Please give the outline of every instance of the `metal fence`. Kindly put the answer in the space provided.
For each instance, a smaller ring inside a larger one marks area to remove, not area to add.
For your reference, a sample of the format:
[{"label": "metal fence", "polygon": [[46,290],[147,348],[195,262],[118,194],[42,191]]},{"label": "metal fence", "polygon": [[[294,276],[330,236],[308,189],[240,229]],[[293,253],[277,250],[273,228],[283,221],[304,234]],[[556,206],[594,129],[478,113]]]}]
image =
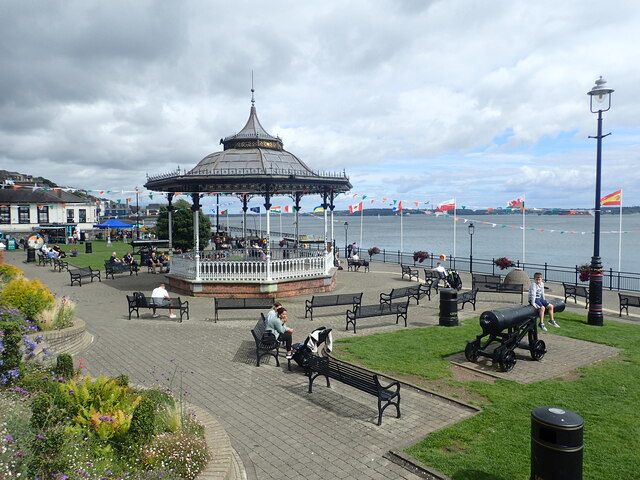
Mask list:
[{"label": "metal fence", "polygon": [[[372,260],[387,263],[410,265],[431,269],[440,261],[445,268],[472,273],[495,274],[505,273],[495,263],[495,259],[486,259],[473,257],[472,263],[470,257],[460,257],[446,256],[443,260],[436,256],[430,255],[421,262],[414,259],[413,253],[387,250],[381,249],[380,253],[373,256]],[[516,262],[514,267],[523,269],[531,275],[535,272],[541,272],[545,281],[588,285],[588,282],[580,282],[580,266],[563,266],[547,264],[525,263]],[[611,290],[636,292],[640,291],[640,274],[631,272],[621,272],[611,269],[603,271],[603,288]],[[366,256],[366,249],[362,248],[361,257]]]}]

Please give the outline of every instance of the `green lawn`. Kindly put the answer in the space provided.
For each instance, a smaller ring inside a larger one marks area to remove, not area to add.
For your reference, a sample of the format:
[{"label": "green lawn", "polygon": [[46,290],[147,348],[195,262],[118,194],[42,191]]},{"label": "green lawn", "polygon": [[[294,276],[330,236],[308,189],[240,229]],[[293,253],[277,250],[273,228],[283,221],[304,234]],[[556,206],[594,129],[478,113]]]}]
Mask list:
[{"label": "green lawn", "polygon": [[439,327],[405,330],[392,333],[345,339],[337,342],[337,356],[394,376],[412,375],[430,381],[438,388],[444,383],[450,389],[465,389],[484,411],[468,419],[430,435],[417,444],[405,449],[406,453],[458,480],[528,480],[530,470],[530,414],[535,407],[556,406],[579,413],[584,419],[584,480],[613,480],[637,478],[637,457],[640,447],[640,332],[639,326],[609,321],[602,328],[585,325],[585,316],[565,312],[557,316],[562,327],[552,333],[614,346],[624,350],[621,355],[578,370],[578,378],[574,380],[555,379],[524,385],[505,380],[498,380],[494,383],[475,381],[457,381],[452,378],[445,357],[464,350],[465,343],[480,333],[477,319],[463,321],[460,327],[450,328]]},{"label": "green lawn", "polygon": [[[109,259],[113,251],[117,252],[118,258],[122,258],[127,252],[132,252],[131,244],[120,241],[112,241],[112,246],[107,246],[106,241],[102,240],[91,240],[93,254],[85,254],[85,244],[68,245],[62,246],[62,250],[66,252],[67,256],[64,260],[68,261],[69,264],[78,267],[85,267],[90,266],[94,269],[104,269],[104,261]],[[70,253],[75,245],[78,247],[79,257],[71,257]]]}]

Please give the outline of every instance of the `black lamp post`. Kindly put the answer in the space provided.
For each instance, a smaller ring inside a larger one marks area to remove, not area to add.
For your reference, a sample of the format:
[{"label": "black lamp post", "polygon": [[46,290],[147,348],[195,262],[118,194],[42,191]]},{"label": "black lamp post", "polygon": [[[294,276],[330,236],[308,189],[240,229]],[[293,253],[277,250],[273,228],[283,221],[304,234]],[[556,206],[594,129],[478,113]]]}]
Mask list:
[{"label": "black lamp post", "polygon": [[468,231],[470,238],[470,273],[473,273],[473,240],[474,230],[475,228],[473,223],[468,224]]},{"label": "black lamp post", "polygon": [[135,232],[136,236],[136,240],[140,240],[139,220],[140,222],[139,209],[139,193],[138,186],[136,186],[136,227]]},{"label": "black lamp post", "polygon": [[348,230],[349,224],[345,220],[344,224],[345,232],[345,254],[344,252],[345,258],[347,258],[348,239]]},{"label": "black lamp post", "polygon": [[602,113],[608,111],[611,106],[611,93],[615,90],[605,87],[606,81],[601,77],[595,82],[595,86],[587,93],[590,97],[590,112],[598,114],[597,127],[597,136],[588,138],[595,138],[597,142],[596,176],[594,220],[594,249],[590,267],[589,288],[589,302],[588,325],[603,326],[602,297],[603,271],[600,255],[600,230],[601,208],[601,161],[602,139],[610,134],[602,135]]}]

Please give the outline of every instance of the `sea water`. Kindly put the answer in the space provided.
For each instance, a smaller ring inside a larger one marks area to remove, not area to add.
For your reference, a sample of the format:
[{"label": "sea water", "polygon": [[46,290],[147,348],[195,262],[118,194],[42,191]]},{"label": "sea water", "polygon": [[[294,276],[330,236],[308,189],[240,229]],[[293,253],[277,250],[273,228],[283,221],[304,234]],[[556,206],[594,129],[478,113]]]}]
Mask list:
[{"label": "sea water", "polygon": [[[409,253],[420,250],[433,254],[468,258],[473,240],[473,259],[491,259],[501,257],[531,264],[545,264],[570,267],[590,263],[594,245],[594,217],[590,215],[548,215],[526,214],[524,218],[524,231],[522,214],[498,215],[470,215],[458,211],[455,223],[452,215],[418,214],[388,216],[334,215],[333,233],[337,246],[342,250],[347,243],[356,242],[364,250],[374,246],[389,252],[403,251]],[[622,215],[622,230],[619,229],[620,216],[616,214],[601,215],[600,254],[604,268],[618,270],[619,244],[621,239],[621,272],[640,272],[640,214]],[[324,234],[324,215],[299,215],[299,234],[322,238]],[[295,230],[293,214],[271,214],[270,222],[273,240],[280,239],[278,232],[292,234]],[[242,216],[220,217],[221,228],[227,224],[238,227],[242,225]],[[259,215],[247,215],[247,228],[260,229]],[[331,239],[331,216],[327,214],[327,237]],[[474,223],[474,234],[472,239],[468,228],[470,223]],[[266,230],[266,217],[262,214],[262,228]]]}]

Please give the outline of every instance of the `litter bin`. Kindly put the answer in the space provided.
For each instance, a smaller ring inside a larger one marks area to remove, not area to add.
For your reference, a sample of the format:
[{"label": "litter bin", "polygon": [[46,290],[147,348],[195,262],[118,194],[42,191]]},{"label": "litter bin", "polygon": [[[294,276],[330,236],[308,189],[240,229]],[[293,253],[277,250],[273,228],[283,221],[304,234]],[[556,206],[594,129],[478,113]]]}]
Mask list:
[{"label": "litter bin", "polygon": [[28,248],[27,249],[27,256],[26,261],[27,263],[36,261],[36,258],[35,249],[30,247]]},{"label": "litter bin", "polygon": [[14,238],[11,238],[7,239],[7,250],[16,250],[17,248],[17,243],[15,239]]},{"label": "litter bin", "polygon": [[89,254],[92,253],[92,243],[90,242],[85,242],[85,253]]},{"label": "litter bin", "polygon": [[555,407],[540,407],[533,410],[531,414],[531,480],[582,480],[583,448],[583,419],[575,413]]},{"label": "litter bin", "polygon": [[440,326],[445,326],[449,327],[454,326],[458,326],[457,292],[455,289],[446,288],[444,289],[440,289],[440,300],[439,323]]}]

